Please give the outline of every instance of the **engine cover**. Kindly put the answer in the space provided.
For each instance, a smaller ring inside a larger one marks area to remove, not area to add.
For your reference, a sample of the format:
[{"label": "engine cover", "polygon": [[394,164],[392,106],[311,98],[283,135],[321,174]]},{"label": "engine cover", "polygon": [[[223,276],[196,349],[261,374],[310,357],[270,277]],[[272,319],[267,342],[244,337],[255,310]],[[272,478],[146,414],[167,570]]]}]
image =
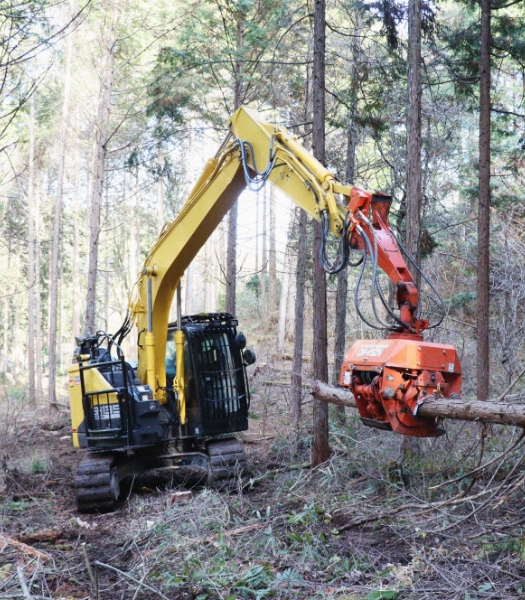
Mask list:
[{"label": "engine cover", "polygon": [[342,366],[339,384],[353,392],[363,422],[368,425],[385,429],[391,429],[398,433],[419,437],[436,437],[443,433],[437,418],[424,418],[417,415],[419,405],[425,401],[441,397],[448,398],[459,398],[461,391],[461,366],[454,346],[425,342],[421,336],[406,334],[392,334],[384,340],[358,340],[347,353]]}]

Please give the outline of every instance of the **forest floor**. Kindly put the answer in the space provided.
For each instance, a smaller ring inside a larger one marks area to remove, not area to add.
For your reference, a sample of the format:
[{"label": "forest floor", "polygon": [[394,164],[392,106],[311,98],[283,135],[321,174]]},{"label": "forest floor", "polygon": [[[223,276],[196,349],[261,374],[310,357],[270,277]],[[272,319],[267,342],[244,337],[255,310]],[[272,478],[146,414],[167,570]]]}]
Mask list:
[{"label": "forest floor", "polygon": [[294,431],[287,422],[287,390],[281,372],[269,370],[256,375],[250,432],[243,434],[252,473],[233,490],[195,489],[183,496],[167,477],[149,475],[137,479],[116,512],[102,515],[80,515],[75,508],[74,472],[80,454],[71,447],[67,412],[52,416],[46,410],[4,409],[0,431],[0,599],[29,598],[124,600],[171,599],[223,600],[276,598],[325,599],[456,599],[521,598],[525,596],[525,517],[522,433],[511,428],[482,429],[477,425],[447,423],[448,435],[436,440],[413,442],[404,451],[401,437],[363,427],[355,415],[347,412],[345,425],[339,422],[336,412],[331,415],[331,460],[316,469],[310,468],[309,403],[305,395],[305,419],[300,431]]}]

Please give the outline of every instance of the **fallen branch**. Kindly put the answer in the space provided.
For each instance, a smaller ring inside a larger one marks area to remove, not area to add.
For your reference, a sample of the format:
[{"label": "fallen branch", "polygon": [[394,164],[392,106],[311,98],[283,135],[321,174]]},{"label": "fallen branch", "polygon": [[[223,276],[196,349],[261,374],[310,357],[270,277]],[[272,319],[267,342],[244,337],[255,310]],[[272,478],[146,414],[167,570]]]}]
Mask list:
[{"label": "fallen branch", "polygon": [[20,542],[12,538],[4,536],[0,534],[0,553],[9,545],[13,546],[29,556],[34,556],[40,558],[43,562],[50,560],[51,556],[32,547],[22,542]]},{"label": "fallen branch", "polygon": [[33,597],[31,595],[24,577],[23,570],[20,566],[18,567],[17,568],[17,574],[25,600],[33,600]]},{"label": "fallen branch", "polygon": [[[419,406],[418,414],[424,417],[435,417],[516,426],[525,428],[525,404],[514,404],[490,401],[481,401],[461,399],[457,400],[441,398],[425,402]],[[316,399],[336,405],[351,408],[358,408],[352,393],[340,388],[334,387],[319,381],[314,381],[311,387],[311,393]]]},{"label": "fallen branch", "polygon": [[95,596],[95,600],[99,600],[98,583],[97,579],[94,574],[92,569],[87,551],[86,543],[82,543],[81,545],[84,558],[93,590]]}]

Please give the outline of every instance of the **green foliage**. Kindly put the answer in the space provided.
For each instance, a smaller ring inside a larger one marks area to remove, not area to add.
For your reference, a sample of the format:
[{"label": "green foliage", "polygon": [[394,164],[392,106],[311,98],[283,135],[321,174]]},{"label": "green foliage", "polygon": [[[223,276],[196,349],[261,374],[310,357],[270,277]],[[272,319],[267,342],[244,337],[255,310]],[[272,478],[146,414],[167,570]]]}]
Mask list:
[{"label": "green foliage", "polygon": [[5,509],[10,512],[19,513],[17,512],[22,512],[29,508],[31,504],[28,500],[21,500],[19,501],[11,501],[5,503]]},{"label": "green foliage", "polygon": [[399,592],[394,590],[374,590],[367,595],[367,600],[394,600],[399,597]]},{"label": "green foliage", "polygon": [[450,308],[451,311],[462,309],[472,309],[472,305],[476,298],[476,291],[466,291],[464,292],[460,292],[449,298],[446,302]]}]

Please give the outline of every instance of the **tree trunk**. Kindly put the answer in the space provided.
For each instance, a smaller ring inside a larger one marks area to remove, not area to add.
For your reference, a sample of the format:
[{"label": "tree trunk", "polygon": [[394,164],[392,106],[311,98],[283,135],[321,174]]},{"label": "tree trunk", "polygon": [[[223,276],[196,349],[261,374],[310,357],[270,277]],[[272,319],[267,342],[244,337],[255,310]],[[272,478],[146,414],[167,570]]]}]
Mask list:
[{"label": "tree trunk", "polygon": [[275,231],[276,227],[275,216],[275,190],[273,186],[270,186],[269,190],[270,194],[269,211],[269,291],[269,313],[271,318],[273,319],[277,308],[277,281],[276,258],[276,240]]},{"label": "tree trunk", "polygon": [[110,104],[113,80],[113,66],[116,49],[116,38],[115,31],[118,14],[118,2],[115,1],[108,39],[104,77],[104,82],[100,96],[97,123],[98,129],[96,141],[94,179],[91,207],[90,226],[89,258],[86,306],[85,333],[89,335],[95,332],[96,322],[96,290],[98,263],[98,249],[100,229],[100,216],[101,202],[104,184],[105,160],[107,149]]},{"label": "tree trunk", "polygon": [[28,239],[29,243],[28,262],[28,375],[29,401],[31,405],[36,405],[35,366],[35,323],[37,316],[35,312],[35,261],[36,253],[35,230],[35,203],[34,190],[35,168],[34,149],[35,145],[34,138],[35,112],[34,93],[30,101],[29,138],[29,162],[28,201]]},{"label": "tree trunk", "polygon": [[213,285],[213,271],[212,264],[213,258],[212,249],[212,241],[210,237],[205,243],[204,250],[205,255],[204,258],[205,262],[204,269],[204,283],[205,289],[204,308],[205,312],[212,312],[216,309],[215,304],[215,295]]},{"label": "tree trunk", "polygon": [[158,144],[157,167],[158,174],[157,187],[157,232],[159,236],[164,225],[164,201],[163,168],[163,164],[164,160],[162,150],[162,144],[160,141]]},{"label": "tree trunk", "polygon": [[305,283],[306,279],[307,245],[307,214],[299,207],[295,208],[296,215],[298,239],[296,277],[295,313],[294,334],[294,353],[291,383],[291,414],[294,424],[297,426],[301,417],[303,392],[302,385],[302,367],[304,336]]},{"label": "tree trunk", "polygon": [[50,303],[49,326],[49,403],[50,407],[56,407],[57,338],[57,323],[59,272],[59,262],[61,235],[61,223],[64,177],[66,154],[67,150],[66,145],[68,128],[69,112],[70,80],[72,53],[72,35],[67,38],[68,42],[66,64],[64,80],[64,89],[58,171],[57,180],[57,193],[55,201],[51,262],[50,271]]},{"label": "tree trunk", "polygon": [[[236,249],[237,233],[238,201],[235,202],[229,212],[228,227],[227,256],[226,275],[226,311],[234,315],[236,311]],[[237,37],[236,42],[237,58],[235,67],[234,108],[236,110],[241,106],[243,97],[243,64],[240,55],[244,45],[244,37],[245,17],[243,12],[240,8],[237,13]]]},{"label": "tree trunk", "polygon": [[491,135],[490,97],[491,75],[490,55],[491,45],[491,11],[490,0],[482,0],[480,98],[479,164],[478,242],[477,271],[477,395],[480,400],[486,400],[489,395],[490,378],[489,351],[489,289],[490,285],[489,274],[490,224],[490,170],[491,164],[490,157]]},{"label": "tree trunk", "polygon": [[268,307],[267,296],[267,286],[266,288],[268,269],[268,263],[267,242],[268,238],[267,217],[267,201],[269,190],[269,186],[265,186],[263,190],[262,215],[262,262],[260,275],[261,289],[261,297],[262,317],[266,316]]},{"label": "tree trunk", "polygon": [[[420,231],[421,209],[421,75],[420,67],[421,59],[421,0],[409,0],[409,13],[408,17],[409,33],[408,78],[407,151],[407,179],[406,183],[407,203],[406,234],[407,251],[417,265],[420,266]],[[419,289],[419,275],[417,271],[412,274]]]},{"label": "tree trunk", "polygon": [[79,267],[79,219],[80,221],[79,208],[80,178],[81,169],[80,166],[81,162],[80,151],[78,147],[76,154],[76,164],[77,168],[73,202],[73,246],[72,269],[72,329],[73,337],[80,336],[80,296],[79,292],[80,288]]},{"label": "tree trunk", "polygon": [[[334,362],[332,381],[335,386],[338,382],[345,352],[346,324],[348,285],[348,268],[346,267],[337,274],[337,285],[335,319]],[[352,56],[353,62],[351,72],[351,99],[347,138],[347,150],[345,172],[345,180],[348,185],[353,185],[355,176],[355,150],[356,146],[355,119],[357,108],[357,92],[359,80],[358,70],[356,65],[359,50],[357,42],[352,41]],[[344,407],[340,407],[339,414],[340,423],[345,423]],[[356,29],[360,23],[356,22]]]},{"label": "tree trunk", "polygon": [[39,402],[43,397],[43,375],[42,352],[42,331],[41,296],[41,260],[40,213],[40,195],[41,191],[39,173],[39,167],[35,171],[35,273],[35,345],[36,357],[35,362],[36,366],[35,370],[36,382],[36,396]]},{"label": "tree trunk", "polygon": [[[525,403],[505,403],[497,401],[485,401],[460,399],[456,400],[441,398],[422,403],[418,409],[418,414],[422,417],[435,417],[498,424],[521,427],[525,427]],[[312,385],[311,392],[317,400],[324,402],[357,409],[357,405],[353,396],[350,392],[341,388],[336,388],[316,380]]]},{"label": "tree trunk", "polygon": [[[22,352],[20,338],[20,303],[19,299],[20,295],[20,277],[15,277],[14,300],[14,314],[12,350],[14,359],[13,370],[15,377],[20,374],[22,359]],[[19,249],[17,248],[15,252],[15,262],[14,273],[20,273],[20,258]]]},{"label": "tree trunk", "polygon": [[[185,162],[187,171],[189,176],[189,186],[184,195],[186,199],[194,181],[195,149],[195,125],[194,120],[192,117],[189,124],[190,128],[188,139],[188,148]],[[184,295],[185,300],[184,305],[184,310],[185,314],[189,315],[194,313],[193,296],[193,282],[194,262],[192,261],[186,270],[185,276]]]},{"label": "tree trunk", "polygon": [[[59,281],[58,296],[59,300],[58,315],[58,325],[57,348],[57,370],[61,369],[64,363],[63,356],[63,343],[64,321],[63,317],[64,311],[64,278],[60,276]],[[60,274],[64,272],[64,260],[62,256],[60,260],[59,270]]]},{"label": "tree trunk", "polygon": [[[322,245],[322,226],[314,220],[313,261],[313,328],[314,334],[313,357],[313,369],[314,377],[324,381],[328,381],[327,335],[326,276],[320,260],[320,253]],[[313,134],[312,139],[313,153],[322,165],[325,161],[325,31],[326,27],[325,12],[325,0],[315,0],[314,27],[313,105]],[[312,465],[316,466],[326,461],[329,457],[330,452],[328,438],[328,412],[326,403],[314,399],[313,412],[313,428]]]},{"label": "tree trunk", "polygon": [[3,319],[3,372],[6,373],[10,371],[8,358],[9,354],[9,333],[11,330],[9,325],[10,307],[11,298],[10,293],[11,287],[9,274],[11,273],[11,241],[9,238],[7,252],[7,271],[6,269],[7,276],[5,284],[4,310]]},{"label": "tree trunk", "polygon": [[[134,261],[133,278],[132,282],[134,283],[138,276],[138,274],[142,267],[141,239],[141,235],[140,225],[141,221],[140,216],[141,200],[141,196],[137,191],[135,205],[134,226],[135,224],[135,248],[134,246],[135,254]],[[139,186],[138,175],[137,176],[137,190]]]},{"label": "tree trunk", "polygon": [[[297,206],[295,210],[295,220],[297,224],[297,233],[298,237],[295,288],[294,352],[291,381],[291,414],[294,425],[298,427],[301,418],[303,393],[302,384],[302,371],[303,363],[305,294],[307,255],[307,228],[308,218],[306,212]],[[306,124],[311,123],[313,116],[312,86],[313,86],[312,64],[309,60],[306,70],[307,79],[306,86],[305,116],[304,120]],[[310,149],[310,137],[305,135],[305,146]],[[308,130],[309,125],[305,125],[305,134]]]},{"label": "tree trunk", "polygon": [[291,240],[295,226],[293,214],[290,219],[290,224],[288,230],[288,242],[286,246],[283,267],[283,272],[281,284],[281,290],[279,302],[278,333],[278,350],[281,354],[285,352],[287,314],[288,300],[291,292],[290,285],[290,278],[292,266],[292,255]]},{"label": "tree trunk", "polygon": [[185,300],[184,307],[185,314],[189,315],[193,314],[194,310],[193,303],[193,274],[194,266],[192,261],[188,267],[185,273],[185,277],[184,296]]},{"label": "tree trunk", "polygon": [[260,209],[260,190],[257,190],[256,195],[256,210],[255,229],[256,227],[255,234],[255,272],[260,278],[259,267],[259,247],[260,225],[259,215]]}]

